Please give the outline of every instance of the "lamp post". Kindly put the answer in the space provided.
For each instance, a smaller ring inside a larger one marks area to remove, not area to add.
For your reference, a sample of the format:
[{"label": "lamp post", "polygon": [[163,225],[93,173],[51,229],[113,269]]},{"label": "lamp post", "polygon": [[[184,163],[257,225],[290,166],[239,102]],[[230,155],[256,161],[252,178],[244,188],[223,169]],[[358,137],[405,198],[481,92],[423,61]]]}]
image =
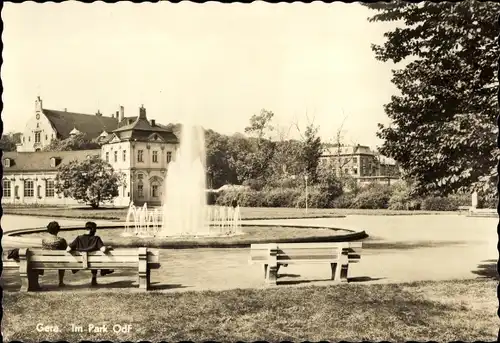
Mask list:
[{"label": "lamp post", "polygon": [[308,212],[308,176],[306,173],[304,177],[305,181],[305,188],[306,196],[305,203],[306,215]]}]

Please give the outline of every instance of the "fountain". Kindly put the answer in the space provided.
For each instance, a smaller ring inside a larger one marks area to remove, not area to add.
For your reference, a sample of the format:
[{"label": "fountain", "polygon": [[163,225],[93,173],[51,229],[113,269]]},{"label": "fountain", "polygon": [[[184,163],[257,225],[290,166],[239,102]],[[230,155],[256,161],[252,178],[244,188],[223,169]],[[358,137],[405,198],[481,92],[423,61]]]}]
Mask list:
[{"label": "fountain", "polygon": [[198,236],[225,236],[240,233],[241,217],[239,206],[233,207],[209,207],[206,202],[206,180],[205,163],[206,159],[204,135],[204,130],[199,126],[185,123],[181,132],[180,146],[174,160],[170,163],[165,181],[165,192],[161,209],[148,210],[147,204],[140,208],[131,203],[127,215],[123,236],[161,237]]}]

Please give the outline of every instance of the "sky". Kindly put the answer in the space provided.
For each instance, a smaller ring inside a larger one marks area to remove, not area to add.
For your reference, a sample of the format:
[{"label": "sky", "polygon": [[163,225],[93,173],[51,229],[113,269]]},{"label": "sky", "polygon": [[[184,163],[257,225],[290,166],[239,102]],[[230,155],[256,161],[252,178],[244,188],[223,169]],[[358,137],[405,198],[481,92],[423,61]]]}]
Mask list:
[{"label": "sky", "polygon": [[343,143],[368,145],[374,147],[383,143],[376,137],[377,123],[390,123],[382,108],[398,90],[390,82],[394,65],[377,61],[370,47],[372,43],[381,44],[384,40],[383,34],[395,26],[391,23],[371,23],[366,19],[375,13],[359,4],[315,2],[311,4],[271,4],[260,2],[250,4],[192,3],[118,3],[114,4],[66,2],[61,4],[24,2],[20,4],[5,3],[2,11],[4,48],[1,75],[4,87],[2,116],[5,132],[22,131],[27,121],[34,113],[36,96],[42,97],[44,108],[91,114],[99,112],[109,116],[124,105],[126,116],[136,116],[142,104],[146,108],[148,118],[163,124],[191,121],[225,134],[243,132],[251,116],[264,108],[275,113],[274,124],[290,138],[299,138],[295,124],[303,131],[309,121],[318,126],[323,141],[332,141],[343,122]]}]

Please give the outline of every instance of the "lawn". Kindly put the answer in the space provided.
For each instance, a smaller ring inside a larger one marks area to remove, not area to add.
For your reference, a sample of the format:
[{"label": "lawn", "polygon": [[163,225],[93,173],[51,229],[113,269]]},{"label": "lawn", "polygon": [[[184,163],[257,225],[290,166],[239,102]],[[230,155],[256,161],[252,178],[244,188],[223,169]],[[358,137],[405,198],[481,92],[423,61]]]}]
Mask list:
[{"label": "lawn", "polygon": [[[441,214],[448,214],[451,212],[427,211],[403,211],[387,210],[383,209],[379,210],[349,209],[308,209],[307,214],[305,209],[293,208],[249,208],[243,207],[241,210],[242,219],[283,219],[306,218],[313,218],[330,217],[350,215],[418,215]],[[50,217],[77,218],[100,220],[118,220],[125,221],[128,208],[106,208],[96,209],[81,207],[82,208],[70,207],[41,207],[7,206],[3,205],[4,214],[19,215],[45,216]]]},{"label": "lawn", "polygon": [[[496,339],[498,324],[496,290],[496,281],[474,280],[435,282],[421,282],[406,284],[337,285],[327,286],[275,287],[268,289],[247,289],[243,290],[166,293],[155,292],[141,293],[131,291],[119,292],[78,292],[4,293],[4,314],[2,329],[6,341],[17,340],[28,342],[47,340],[52,341],[110,340],[115,341],[163,340],[170,341],[188,340],[193,341],[254,341],[258,340],[277,341],[342,341],[406,341],[410,340],[421,341],[491,341]],[[38,323],[57,326],[61,332],[38,332],[35,327]],[[108,332],[92,333],[87,332],[89,324],[107,325]],[[131,325],[131,333],[114,333],[112,329],[114,324]],[[71,332],[71,324],[81,325],[84,332]]]},{"label": "lawn", "polygon": [[[243,234],[224,237],[174,238],[156,237],[145,238],[137,237],[122,237],[123,228],[108,229],[104,228],[98,229],[98,234],[106,245],[110,245],[116,247],[148,247],[169,248],[216,247],[246,247],[253,243],[258,243],[273,242],[277,243],[284,242],[305,242],[320,241],[322,242],[335,241],[336,237],[340,237],[351,232],[343,230],[336,230],[325,228],[293,227],[273,226],[268,227],[256,226],[243,226],[241,230]],[[69,243],[77,236],[88,232],[83,230],[62,230],[58,236],[65,238]],[[18,237],[41,238],[46,237],[47,233],[37,233],[35,234],[21,235]]]}]

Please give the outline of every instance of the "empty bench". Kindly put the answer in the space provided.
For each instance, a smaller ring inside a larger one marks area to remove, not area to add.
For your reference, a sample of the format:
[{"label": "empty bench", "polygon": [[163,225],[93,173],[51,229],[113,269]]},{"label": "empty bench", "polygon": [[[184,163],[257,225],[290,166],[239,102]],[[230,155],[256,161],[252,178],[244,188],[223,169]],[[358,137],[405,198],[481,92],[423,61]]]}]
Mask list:
[{"label": "empty bench", "polygon": [[343,242],[341,243],[296,243],[264,244],[252,244],[251,249],[250,264],[264,264],[265,284],[276,285],[278,276],[279,266],[293,264],[329,263],[331,267],[331,279],[342,282],[347,282],[348,270],[349,263],[358,263],[361,256],[362,242]]},{"label": "empty bench", "polygon": [[118,249],[110,250],[104,253],[100,251],[88,252],[83,252],[73,251],[69,252],[58,250],[46,250],[34,248],[21,248],[19,251],[19,261],[3,259],[3,265],[4,269],[19,269],[21,280],[21,291],[33,291],[39,289],[39,270],[97,270],[106,269],[121,270],[125,269],[138,271],[139,288],[145,290],[150,289],[150,276],[151,270],[160,268],[159,257],[159,250],[146,248],[129,249]]}]

